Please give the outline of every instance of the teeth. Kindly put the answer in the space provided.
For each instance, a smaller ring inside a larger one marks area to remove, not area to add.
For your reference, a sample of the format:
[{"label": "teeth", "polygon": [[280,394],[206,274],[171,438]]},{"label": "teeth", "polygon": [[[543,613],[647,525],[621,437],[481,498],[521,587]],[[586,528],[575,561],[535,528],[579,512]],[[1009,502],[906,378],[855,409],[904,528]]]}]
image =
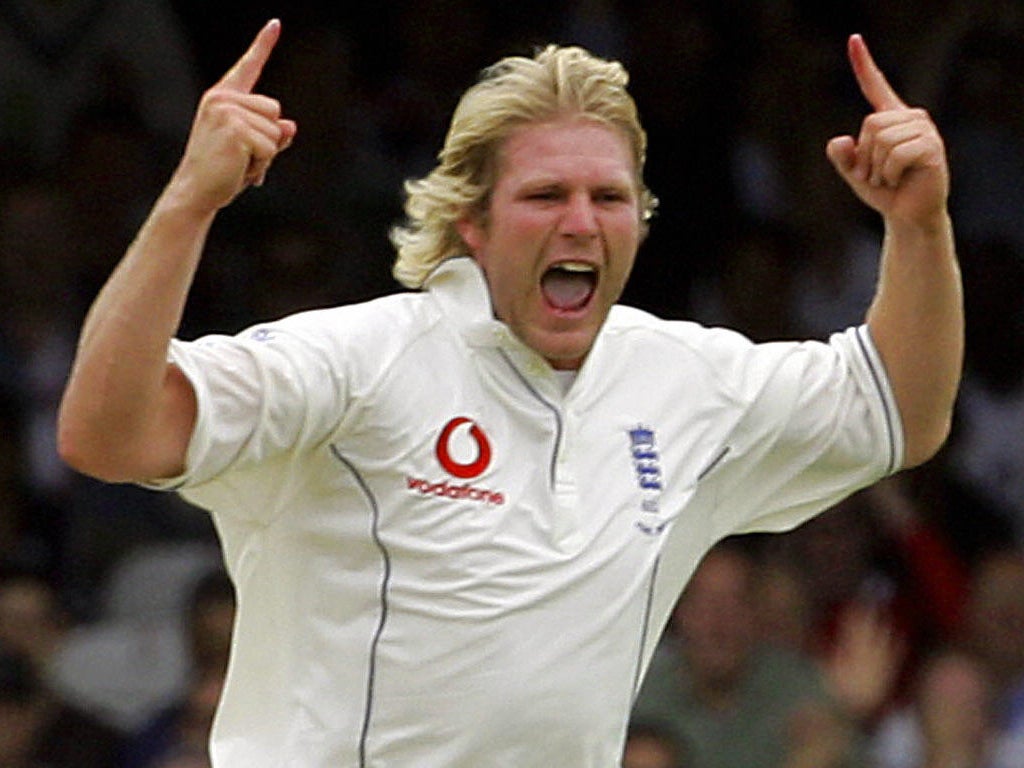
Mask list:
[{"label": "teeth", "polygon": [[590,264],[579,262],[562,262],[555,265],[555,267],[569,272],[580,273],[588,273],[594,271],[594,267]]}]

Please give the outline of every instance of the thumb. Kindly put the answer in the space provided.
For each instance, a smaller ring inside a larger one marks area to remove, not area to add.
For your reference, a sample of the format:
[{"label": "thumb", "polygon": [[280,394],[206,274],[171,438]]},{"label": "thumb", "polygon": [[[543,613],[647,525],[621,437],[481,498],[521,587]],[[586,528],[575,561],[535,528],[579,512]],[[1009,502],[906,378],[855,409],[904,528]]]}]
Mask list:
[{"label": "thumb", "polygon": [[830,161],[839,173],[845,178],[851,174],[856,163],[855,141],[852,136],[838,136],[830,140],[826,147],[826,154]]}]

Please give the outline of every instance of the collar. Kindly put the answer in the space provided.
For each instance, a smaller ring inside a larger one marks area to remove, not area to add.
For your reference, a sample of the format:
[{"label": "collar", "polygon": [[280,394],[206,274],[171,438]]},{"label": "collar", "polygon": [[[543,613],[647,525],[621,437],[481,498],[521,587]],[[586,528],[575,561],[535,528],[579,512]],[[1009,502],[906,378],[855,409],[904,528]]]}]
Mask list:
[{"label": "collar", "polygon": [[473,346],[485,345],[485,338],[494,338],[497,331],[508,328],[495,318],[488,287],[482,270],[474,258],[467,256],[460,256],[447,259],[439,264],[429,275],[424,283],[424,289],[436,299],[444,313]]},{"label": "collar", "polygon": [[488,287],[482,270],[472,257],[460,256],[447,259],[435,268],[424,283],[424,288],[438,303],[441,309],[470,347],[501,350],[517,368],[532,379],[548,379],[555,386],[554,371],[543,357],[520,340],[505,323],[495,319]]}]

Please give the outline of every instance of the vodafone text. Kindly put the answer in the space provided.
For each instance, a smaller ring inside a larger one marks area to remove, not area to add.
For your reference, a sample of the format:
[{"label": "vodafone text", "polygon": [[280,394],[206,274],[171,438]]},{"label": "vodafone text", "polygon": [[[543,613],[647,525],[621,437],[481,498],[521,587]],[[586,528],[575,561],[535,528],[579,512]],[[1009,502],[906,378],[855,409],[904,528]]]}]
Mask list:
[{"label": "vodafone text", "polygon": [[407,477],[406,480],[408,489],[413,492],[417,492],[423,495],[432,495],[461,500],[465,500],[493,505],[501,505],[506,502],[503,493],[473,486],[466,484],[454,484],[445,480],[433,482],[421,478]]}]

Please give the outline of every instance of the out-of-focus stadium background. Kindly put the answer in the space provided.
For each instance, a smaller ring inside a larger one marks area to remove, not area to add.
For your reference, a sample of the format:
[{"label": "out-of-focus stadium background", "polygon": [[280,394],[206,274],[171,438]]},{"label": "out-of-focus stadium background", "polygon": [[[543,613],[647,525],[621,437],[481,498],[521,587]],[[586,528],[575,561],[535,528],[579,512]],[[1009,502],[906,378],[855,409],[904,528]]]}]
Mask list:
[{"label": "out-of-focus stadium background", "polygon": [[[42,691],[64,704],[68,721],[22,718],[23,732],[49,745],[51,765],[202,766],[187,744],[202,741],[228,634],[214,532],[206,516],[168,495],[90,481],[62,467],[54,448],[54,415],[84,312],[176,164],[200,93],[230,66],[267,18],[281,17],[284,34],[260,84],[300,124],[297,142],[274,165],[264,188],[249,191],[218,219],[187,310],[182,335],[239,330],[248,323],[319,305],[354,301],[394,291],[387,228],[401,216],[401,181],[429,171],[457,97],[482,67],[509,53],[528,53],[547,42],[576,43],[624,63],[650,139],[647,181],[662,202],[625,299],[662,315],[732,326],[759,340],[823,336],[861,320],[874,283],[881,222],[854,200],[825,160],[824,143],[835,134],[856,132],[866,108],[845,59],[845,38],[860,31],[904,100],[928,108],[946,138],[953,175],[952,201],[969,307],[967,369],[953,437],[937,460],[849,501],[793,534],[744,543],[756,556],[760,583],[793,592],[757,625],[765,645],[787,636],[809,660],[828,659],[841,607],[871,599],[907,640],[907,651],[882,702],[861,724],[864,738],[877,741],[888,716],[913,699],[920,662],[951,642],[969,648],[996,679],[986,689],[998,706],[992,727],[1024,732],[1024,209],[1024,4],[1017,0],[806,1],[435,0],[213,4],[188,0],[1,0],[0,13],[0,707],[16,708]],[[99,757],[58,745],[102,740],[66,737],[98,723],[112,745]],[[0,757],[15,739],[0,734]]]}]

